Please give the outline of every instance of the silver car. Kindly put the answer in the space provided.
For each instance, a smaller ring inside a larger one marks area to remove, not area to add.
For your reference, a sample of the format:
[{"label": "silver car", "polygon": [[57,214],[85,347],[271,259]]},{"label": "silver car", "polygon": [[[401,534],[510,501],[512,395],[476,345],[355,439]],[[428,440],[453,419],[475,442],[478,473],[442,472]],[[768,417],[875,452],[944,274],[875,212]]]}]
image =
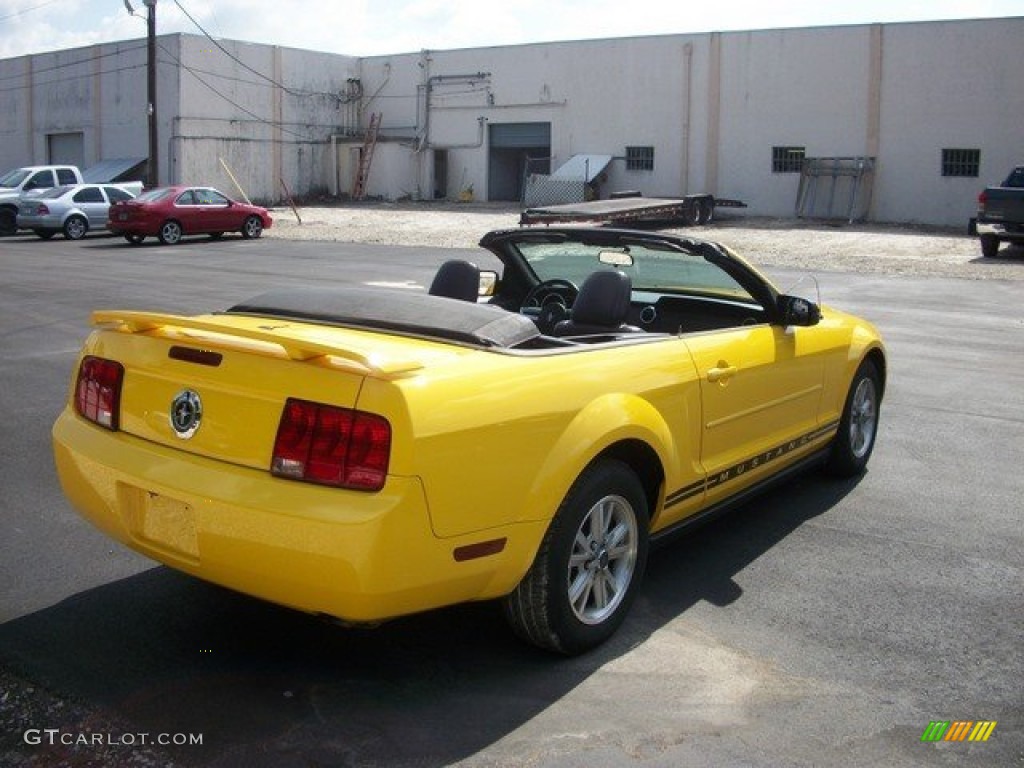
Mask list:
[{"label": "silver car", "polygon": [[101,230],[106,228],[109,204],[113,202],[133,199],[141,188],[141,182],[127,185],[101,184],[83,184],[50,188],[41,193],[20,197],[17,219],[18,229],[29,229],[43,239],[48,239],[61,231],[68,240],[80,240],[91,229]]}]

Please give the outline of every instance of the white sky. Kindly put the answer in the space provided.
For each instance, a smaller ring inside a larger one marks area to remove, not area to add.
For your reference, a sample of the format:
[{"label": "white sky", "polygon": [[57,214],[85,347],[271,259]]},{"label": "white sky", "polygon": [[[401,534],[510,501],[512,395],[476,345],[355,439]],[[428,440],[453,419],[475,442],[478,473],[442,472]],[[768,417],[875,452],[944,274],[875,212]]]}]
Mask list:
[{"label": "white sky", "polygon": [[[157,34],[180,32],[202,34],[182,9],[216,37],[361,56],[393,53],[607,37],[889,22],[1024,16],[1024,0],[712,0],[501,0],[209,0],[157,0]],[[4,0],[0,5],[0,58],[140,37],[147,33],[143,15],[131,18],[122,0]],[[140,15],[146,12],[142,0],[129,0]]]}]

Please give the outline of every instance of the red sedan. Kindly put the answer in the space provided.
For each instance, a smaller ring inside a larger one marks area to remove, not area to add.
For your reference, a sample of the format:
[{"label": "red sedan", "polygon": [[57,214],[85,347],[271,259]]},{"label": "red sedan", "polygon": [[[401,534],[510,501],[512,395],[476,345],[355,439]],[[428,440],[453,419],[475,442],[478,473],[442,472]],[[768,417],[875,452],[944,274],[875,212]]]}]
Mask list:
[{"label": "red sedan", "polygon": [[207,234],[215,238],[229,231],[239,231],[244,238],[259,238],[265,228],[272,226],[272,218],[265,208],[234,201],[215,189],[204,187],[171,186],[151,189],[134,199],[112,204],[109,209],[107,228],[114,233],[122,235],[132,244],[141,243],[146,236],[155,236],[164,244],[177,244],[184,235]]}]

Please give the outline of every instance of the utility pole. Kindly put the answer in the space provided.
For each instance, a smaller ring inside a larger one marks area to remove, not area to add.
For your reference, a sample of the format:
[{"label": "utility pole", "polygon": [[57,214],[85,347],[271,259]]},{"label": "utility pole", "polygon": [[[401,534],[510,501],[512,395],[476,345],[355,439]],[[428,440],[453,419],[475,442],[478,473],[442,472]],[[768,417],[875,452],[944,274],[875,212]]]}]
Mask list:
[{"label": "utility pole", "polygon": [[147,88],[148,144],[148,186],[153,187],[159,186],[158,156],[157,105],[156,80],[156,8],[157,0],[143,0],[147,10]]}]

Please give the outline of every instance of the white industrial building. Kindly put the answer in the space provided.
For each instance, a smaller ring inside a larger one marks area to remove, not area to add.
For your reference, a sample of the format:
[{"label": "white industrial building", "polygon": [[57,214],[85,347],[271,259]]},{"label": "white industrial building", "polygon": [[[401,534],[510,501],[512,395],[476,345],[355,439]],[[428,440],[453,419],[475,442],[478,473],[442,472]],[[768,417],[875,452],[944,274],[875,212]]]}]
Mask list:
[{"label": "white industrial building", "polygon": [[[278,201],[290,193],[298,197],[366,195],[388,199],[473,196],[477,200],[521,200],[535,180],[584,154],[592,195],[634,189],[646,196],[673,197],[703,192],[744,201],[752,215],[808,215],[962,226],[974,212],[977,192],[1024,160],[1021,140],[1024,123],[1024,16],[1012,18],[640,37],[397,54],[362,58],[177,34],[157,37],[157,109],[159,182],[205,183],[234,193],[236,184],[255,200]],[[145,158],[148,150],[145,39],[0,60],[0,171],[26,164],[73,162],[85,167],[116,158]],[[372,159],[361,190],[352,189],[372,145]]]}]

